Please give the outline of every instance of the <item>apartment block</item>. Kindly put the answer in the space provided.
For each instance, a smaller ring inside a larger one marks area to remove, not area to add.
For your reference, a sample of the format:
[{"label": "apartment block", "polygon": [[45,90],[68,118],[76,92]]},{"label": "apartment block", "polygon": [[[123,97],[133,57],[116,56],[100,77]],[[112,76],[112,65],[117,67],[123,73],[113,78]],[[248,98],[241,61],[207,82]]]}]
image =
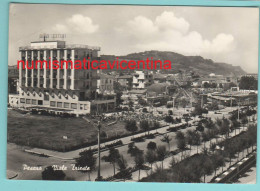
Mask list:
[{"label": "apartment block", "polygon": [[[86,69],[71,69],[70,62],[67,69],[65,66],[61,70],[61,61],[71,61],[75,64],[75,60],[81,60],[90,58],[90,60],[98,60],[98,51],[100,51],[100,47],[93,47],[86,45],[66,44],[66,41],[37,41],[35,42],[31,42],[30,46],[24,46],[19,48],[21,58],[24,62],[28,61],[29,67],[32,67],[32,60],[34,64],[34,69],[23,68],[22,63],[20,63],[19,70],[19,106],[29,108],[43,108],[55,111],[64,111],[82,114],[90,113],[90,102],[94,95],[97,87],[97,71],[90,68]],[[45,60],[48,62],[57,61],[60,65],[59,69],[47,68],[44,62],[41,70],[40,64],[39,62],[36,70],[35,67],[36,60]]]}]

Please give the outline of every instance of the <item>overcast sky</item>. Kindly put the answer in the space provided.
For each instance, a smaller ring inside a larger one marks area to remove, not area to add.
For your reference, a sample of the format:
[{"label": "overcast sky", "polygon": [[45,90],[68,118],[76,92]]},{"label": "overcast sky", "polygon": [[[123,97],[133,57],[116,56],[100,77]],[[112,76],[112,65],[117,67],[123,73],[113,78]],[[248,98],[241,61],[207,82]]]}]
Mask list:
[{"label": "overcast sky", "polygon": [[10,4],[9,49],[9,65],[14,65],[19,58],[18,47],[28,45],[32,41],[39,40],[39,34],[44,33],[66,33],[66,41],[70,44],[85,44],[102,47],[100,54],[124,55],[130,53],[151,50],[172,51],[186,55],[200,55],[218,62],[225,62],[234,65],[239,65],[247,72],[256,73],[258,69],[258,33],[259,15],[258,8],[209,7],[196,7],[154,6],[129,6],[75,5],[33,4]]}]

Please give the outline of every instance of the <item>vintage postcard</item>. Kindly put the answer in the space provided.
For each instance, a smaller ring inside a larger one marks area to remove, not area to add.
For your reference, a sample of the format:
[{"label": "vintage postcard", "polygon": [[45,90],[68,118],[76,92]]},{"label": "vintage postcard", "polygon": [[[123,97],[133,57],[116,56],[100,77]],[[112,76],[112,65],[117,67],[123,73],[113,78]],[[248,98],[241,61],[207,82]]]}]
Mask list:
[{"label": "vintage postcard", "polygon": [[258,64],[259,8],[250,7],[208,7],[174,6],[88,5],[34,4],[10,3],[9,26],[8,97],[7,178],[18,180],[43,180],[141,182],[214,183],[255,184],[256,179]]}]

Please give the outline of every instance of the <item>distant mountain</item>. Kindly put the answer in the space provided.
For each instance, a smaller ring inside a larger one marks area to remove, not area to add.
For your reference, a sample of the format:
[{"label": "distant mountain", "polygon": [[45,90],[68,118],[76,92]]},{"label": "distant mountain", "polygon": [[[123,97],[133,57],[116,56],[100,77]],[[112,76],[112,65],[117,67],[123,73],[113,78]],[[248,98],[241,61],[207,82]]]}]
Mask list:
[{"label": "distant mountain", "polygon": [[239,75],[246,74],[246,72],[239,66],[234,66],[230,64],[213,62],[212,60],[208,59],[204,59],[203,57],[199,56],[185,56],[174,52],[162,51],[146,51],[144,52],[134,53],[123,56],[105,55],[101,55],[101,59],[111,60],[112,61],[116,59],[117,56],[121,61],[121,59],[130,60],[145,60],[149,58],[153,57],[153,60],[170,60],[172,63],[172,69],[170,70],[165,71],[165,72],[170,73],[175,73],[179,71],[179,70],[192,71],[198,74],[202,75],[206,75],[212,73],[218,74],[221,75],[232,75],[230,74]]}]

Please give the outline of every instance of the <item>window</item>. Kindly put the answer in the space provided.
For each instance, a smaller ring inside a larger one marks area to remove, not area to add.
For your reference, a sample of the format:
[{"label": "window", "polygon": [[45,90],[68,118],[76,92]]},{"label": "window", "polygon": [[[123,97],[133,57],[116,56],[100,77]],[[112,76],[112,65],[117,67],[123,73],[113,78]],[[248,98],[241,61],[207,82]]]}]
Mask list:
[{"label": "window", "polygon": [[66,92],[64,97],[67,99],[68,99],[68,93]]},{"label": "window", "polygon": [[57,102],[57,107],[62,108],[62,102]]},{"label": "window", "polygon": [[80,104],[80,110],[83,110],[83,104]]},{"label": "window", "polygon": [[20,98],[20,103],[25,103],[25,99],[24,98]]},{"label": "window", "polygon": [[37,101],[34,99],[32,99],[32,103],[33,105],[37,105]]},{"label": "window", "polygon": [[26,104],[31,104],[31,100],[30,99],[26,99]]},{"label": "window", "polygon": [[71,109],[77,109],[77,104],[75,103],[71,103]]},{"label": "window", "polygon": [[88,105],[86,104],[84,104],[84,110],[88,110]]},{"label": "window", "polygon": [[70,104],[66,102],[64,102],[64,108],[69,108],[69,106]]},{"label": "window", "polygon": [[50,106],[55,107],[56,106],[56,102],[54,101],[50,101]]}]

